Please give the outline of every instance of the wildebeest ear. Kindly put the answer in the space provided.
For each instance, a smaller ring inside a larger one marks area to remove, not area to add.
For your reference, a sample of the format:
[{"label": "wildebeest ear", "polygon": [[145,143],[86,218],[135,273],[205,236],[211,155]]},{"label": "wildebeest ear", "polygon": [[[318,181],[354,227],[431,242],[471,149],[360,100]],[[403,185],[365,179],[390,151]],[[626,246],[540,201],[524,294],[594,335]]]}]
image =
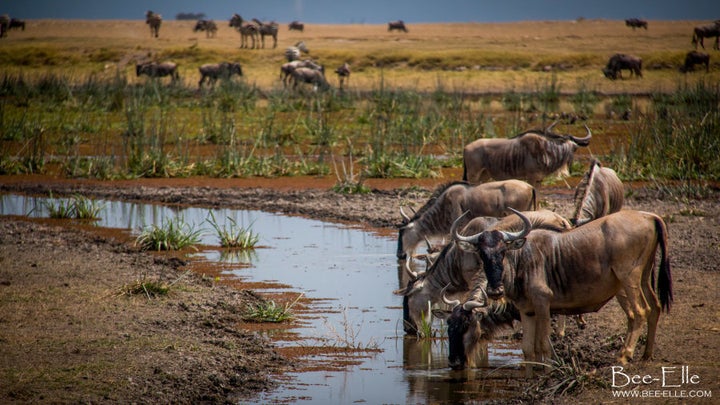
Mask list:
[{"label": "wildebeest ear", "polygon": [[509,250],[518,249],[524,246],[526,239],[523,238],[519,239],[513,240],[507,243],[507,249]]},{"label": "wildebeest ear", "polygon": [[433,309],[432,312],[433,316],[440,319],[445,320],[449,317],[452,312],[450,311],[439,309]]},{"label": "wildebeest ear", "polygon": [[473,253],[477,251],[477,249],[472,243],[461,241],[457,241],[457,246],[463,251]]}]

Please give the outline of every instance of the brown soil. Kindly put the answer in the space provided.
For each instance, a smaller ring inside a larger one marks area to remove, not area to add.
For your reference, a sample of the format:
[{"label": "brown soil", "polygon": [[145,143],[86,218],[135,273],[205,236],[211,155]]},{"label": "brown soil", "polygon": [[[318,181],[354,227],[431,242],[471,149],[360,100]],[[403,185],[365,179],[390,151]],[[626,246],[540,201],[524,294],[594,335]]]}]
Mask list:
[{"label": "brown soil", "polygon": [[[0,371],[0,402],[179,402],[251,400],[259,391],[271,388],[280,372],[296,367],[295,353],[275,350],[273,344],[257,334],[255,326],[242,321],[244,306],[262,299],[243,285],[223,285],[210,276],[186,271],[189,267],[181,255],[158,255],[138,252],[123,235],[109,235],[61,221],[0,217]],[[687,366],[697,384],[687,383],[678,388],[662,387],[662,380],[622,388],[657,392],[661,395],[692,395],[689,391],[702,390],[720,396],[720,321],[717,254],[720,250],[720,193],[712,192],[710,198],[686,200],[633,187],[625,208],[648,210],[662,215],[668,221],[675,299],[671,313],[661,316],[654,360],[626,365],[624,374],[662,377],[663,368],[673,378],[680,376],[681,366]],[[333,178],[240,179],[225,180],[196,178],[103,182],[35,177],[0,177],[0,191],[45,195],[82,194],[89,197],[200,206],[254,209],[300,215],[324,220],[358,222],[393,234],[400,204],[422,205],[435,185],[446,180],[402,180],[369,182],[374,191],[365,195],[340,195],[328,190],[335,183]],[[566,359],[575,359],[586,378],[572,380],[583,384],[583,389],[562,397],[550,396],[551,387],[565,378],[558,373],[546,375],[547,382],[518,395],[518,400],[577,403],[628,402],[613,398],[612,375],[615,355],[624,334],[624,316],[614,301],[599,312],[587,316],[589,324],[584,331],[571,326],[566,338],[555,341],[555,349]],[[544,206],[570,216],[572,190],[561,186],[541,190]],[[156,298],[124,293],[137,280],[157,280],[174,285],[169,295]],[[678,402],[677,398],[659,397],[660,402]],[[711,402],[686,397],[683,402]],[[635,358],[643,351],[640,344]]]}]

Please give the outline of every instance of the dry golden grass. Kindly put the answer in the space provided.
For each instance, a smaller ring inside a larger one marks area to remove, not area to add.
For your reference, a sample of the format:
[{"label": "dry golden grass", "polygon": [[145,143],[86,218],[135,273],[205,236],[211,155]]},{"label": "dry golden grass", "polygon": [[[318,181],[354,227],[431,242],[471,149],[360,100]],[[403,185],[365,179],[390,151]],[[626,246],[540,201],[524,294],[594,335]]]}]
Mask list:
[{"label": "dry golden grass", "polygon": [[[193,21],[164,21],[158,39],[152,38],[144,20],[30,20],[26,31],[12,31],[2,42],[0,67],[7,72],[56,72],[80,77],[105,71],[114,74],[116,66],[132,81],[136,80],[133,68],[135,61],[172,59],[180,64],[181,74],[186,84],[194,85],[198,79],[197,68],[200,64],[232,59],[243,64],[246,80],[263,88],[279,87],[279,66],[284,62],[283,53],[285,48],[303,39],[311,50],[309,56],[326,65],[331,83],[336,84],[333,69],[347,60],[354,67],[349,86],[362,91],[377,88],[383,79],[386,86],[427,90],[443,89],[472,92],[533,91],[551,80],[552,74],[542,70],[546,65],[554,71],[563,92],[574,92],[580,87],[608,93],[670,91],[681,81],[702,78],[710,82],[720,82],[720,68],[716,60],[710,73],[680,74],[677,69],[687,51],[691,50],[691,31],[700,21],[650,21],[648,30],[632,30],[619,20],[550,21],[538,22],[418,24],[408,26],[409,33],[388,32],[386,25],[322,25],[306,24],[305,32],[289,31],[286,24],[281,24],[277,49],[270,48],[272,40],[266,37],[266,48],[259,50],[240,49],[240,35],[224,21],[218,21],[219,30],[216,38],[206,38],[204,32],[192,32]],[[604,78],[600,70],[611,55],[618,52],[634,54],[644,59],[644,79],[611,81]],[[712,60],[720,58],[717,51],[708,50]],[[557,69],[561,64],[568,64],[568,69]]]}]

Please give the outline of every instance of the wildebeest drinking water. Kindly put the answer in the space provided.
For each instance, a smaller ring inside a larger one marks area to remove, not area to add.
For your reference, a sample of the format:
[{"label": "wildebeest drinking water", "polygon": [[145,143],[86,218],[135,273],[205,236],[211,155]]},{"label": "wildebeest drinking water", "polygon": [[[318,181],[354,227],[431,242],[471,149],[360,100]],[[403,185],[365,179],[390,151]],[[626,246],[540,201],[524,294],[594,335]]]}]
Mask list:
[{"label": "wildebeest drinking water", "polygon": [[201,65],[198,69],[201,75],[201,78],[198,84],[201,88],[207,78],[213,86],[218,79],[228,79],[233,75],[243,76],[241,75],[243,74],[241,65],[238,63],[224,62],[208,64]]},{"label": "wildebeest drinking water", "polygon": [[630,76],[632,77],[633,73],[636,77],[642,77],[642,59],[636,56],[619,53],[612,56],[609,60],[606,66],[602,71],[607,78],[614,80],[618,78],[623,79],[621,71],[624,70],[630,70]]}]

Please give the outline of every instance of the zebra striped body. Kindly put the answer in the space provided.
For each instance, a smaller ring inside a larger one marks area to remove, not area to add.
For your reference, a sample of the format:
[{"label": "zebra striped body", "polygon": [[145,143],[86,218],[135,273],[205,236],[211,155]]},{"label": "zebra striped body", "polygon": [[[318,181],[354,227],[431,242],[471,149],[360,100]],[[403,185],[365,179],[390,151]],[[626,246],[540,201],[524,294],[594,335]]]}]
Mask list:
[{"label": "zebra striped body", "polygon": [[296,61],[300,59],[303,53],[309,53],[309,49],[308,49],[303,41],[297,42],[294,46],[286,48],[285,52],[284,54],[288,62]]},{"label": "zebra striped body", "polygon": [[[241,48],[247,48],[256,49],[256,40],[258,33],[258,27],[254,24],[245,22],[243,18],[239,14],[235,13],[231,18],[229,22],[229,26],[233,27],[238,30],[241,35]],[[251,41],[253,43],[251,45],[247,42]]]},{"label": "zebra striped body", "polygon": [[159,37],[159,31],[162,21],[162,16],[159,14],[149,10],[146,13],[146,24],[148,24],[150,28],[151,36],[154,36],[155,38]]},{"label": "zebra striped body", "polygon": [[273,39],[273,48],[277,47],[278,24],[273,21],[265,23],[257,19],[253,19],[253,21],[257,26],[258,32],[260,36],[261,40],[262,48],[265,48],[265,36],[271,36]]}]

